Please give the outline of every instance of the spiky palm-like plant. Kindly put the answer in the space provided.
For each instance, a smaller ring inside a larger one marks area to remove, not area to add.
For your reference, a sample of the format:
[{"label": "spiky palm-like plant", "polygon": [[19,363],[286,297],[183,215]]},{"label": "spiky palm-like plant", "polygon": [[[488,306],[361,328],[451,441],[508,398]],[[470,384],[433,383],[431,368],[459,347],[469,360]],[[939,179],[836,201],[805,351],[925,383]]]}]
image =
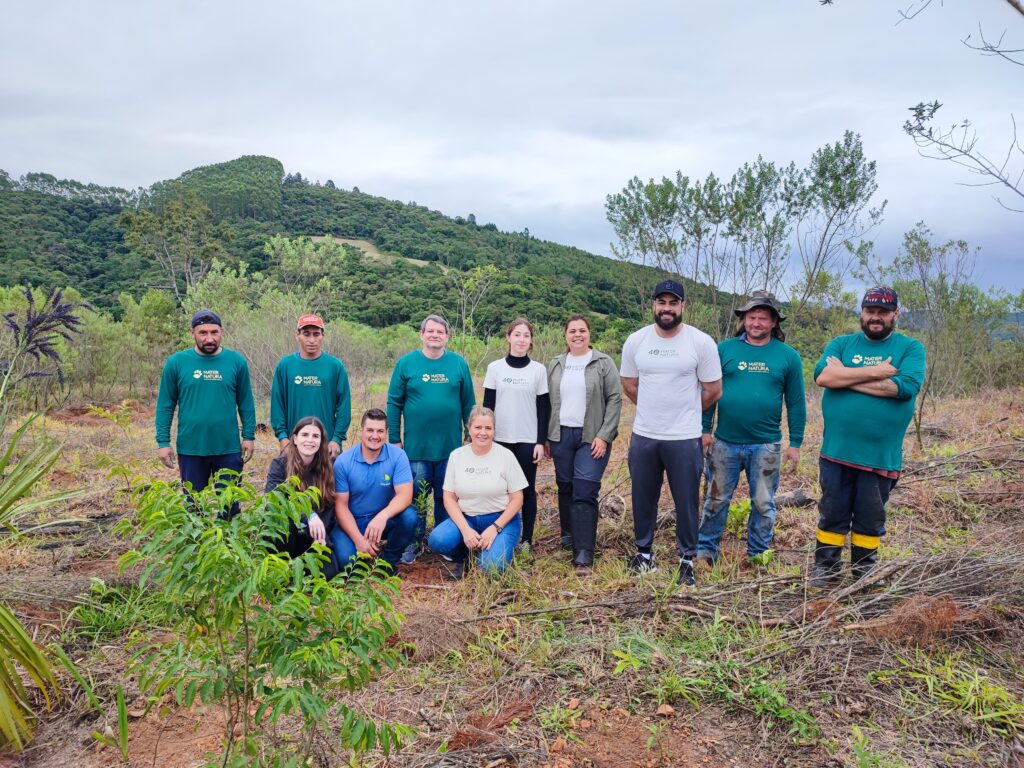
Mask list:
[{"label": "spiky palm-like plant", "polygon": [[[51,290],[42,304],[37,306],[30,287],[25,286],[27,306],[24,312],[11,312],[4,315],[2,329],[10,335],[0,343],[0,525],[13,530],[12,519],[43,503],[56,501],[58,497],[29,500],[34,484],[48,472],[60,455],[60,447],[47,439],[38,440],[34,447],[15,461],[16,446],[36,416],[31,414],[5,442],[4,434],[9,408],[7,400],[13,386],[23,380],[54,375],[63,386],[63,375],[57,342],[60,337],[69,340],[80,330],[81,322],[75,312],[77,305],[64,301],[61,290]],[[60,691],[48,657],[33,641],[15,615],[5,606],[0,605],[0,742],[22,750],[31,736],[34,716],[29,692],[32,687],[41,692],[47,709]],[[41,367],[44,362],[53,363],[49,371]]]}]

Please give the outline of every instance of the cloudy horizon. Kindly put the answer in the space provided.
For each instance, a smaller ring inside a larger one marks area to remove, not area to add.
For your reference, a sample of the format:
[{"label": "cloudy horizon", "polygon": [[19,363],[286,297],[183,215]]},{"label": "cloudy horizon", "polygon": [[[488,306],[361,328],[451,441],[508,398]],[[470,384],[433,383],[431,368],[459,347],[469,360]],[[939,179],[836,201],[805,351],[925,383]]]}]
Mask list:
[{"label": "cloudy horizon", "polygon": [[911,21],[896,25],[900,3],[789,0],[770,9],[733,0],[713,4],[642,2],[628,8],[612,2],[471,5],[453,0],[423,6],[410,0],[373,6],[319,2],[293,8],[266,3],[177,4],[172,8],[113,2],[99,7],[65,1],[43,4],[7,3],[0,76],[0,166],[14,176],[37,170],[85,182],[132,188],[177,176],[187,170],[253,153],[277,157],[291,173],[461,216],[472,213],[483,222],[608,256],[614,235],[604,216],[605,196],[620,191],[631,177],[724,176],[758,157],[804,167],[815,150],[851,130],[862,135],[866,157],[877,162],[879,190],[872,204],[888,201],[884,224],[871,234],[880,255],[894,254],[906,232],[923,220],[937,241],[961,238],[980,251],[974,280],[983,287],[1024,290],[1024,265],[1019,257],[1024,214],[1008,212],[992,199],[993,190],[962,186],[975,180],[949,163],[923,159],[901,128],[910,105],[938,98],[942,126],[969,117],[987,154],[1002,158],[1012,134],[1011,112],[1024,120],[1021,68],[971,51],[958,41],[982,25],[986,35],[1024,44],[1024,20],[1001,2],[936,4]]}]

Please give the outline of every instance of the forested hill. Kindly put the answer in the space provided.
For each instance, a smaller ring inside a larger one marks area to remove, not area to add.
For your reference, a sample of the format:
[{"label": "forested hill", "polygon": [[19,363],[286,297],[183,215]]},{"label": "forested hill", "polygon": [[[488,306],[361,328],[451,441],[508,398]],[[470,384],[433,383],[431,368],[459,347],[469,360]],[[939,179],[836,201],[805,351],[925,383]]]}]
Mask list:
[{"label": "forested hill", "polygon": [[[386,257],[372,257],[350,248],[334,248],[335,263],[322,266],[323,274],[342,287],[330,308],[337,316],[378,326],[411,321],[429,311],[454,310],[459,303],[458,277],[475,268],[500,271],[478,310],[478,322],[492,323],[519,313],[541,321],[561,321],[568,311],[585,311],[617,318],[636,312],[637,268],[584,251],[531,237],[529,232],[501,232],[492,224],[478,224],[473,215],[450,217],[414,203],[403,203],[336,187],[333,182],[311,184],[299,174],[286,174],[281,163],[270,157],[248,156],[229,162],[193,169],[174,179],[133,191],[63,180],[39,172],[15,179],[0,170],[0,285],[19,284],[74,286],[97,306],[117,310],[119,293],[141,294],[154,287],[171,288],[167,268],[159,262],[159,250],[194,249],[196,259],[215,257],[272,275],[283,267],[269,243],[276,236],[293,238],[327,236],[368,240]],[[185,288],[182,275],[176,276],[180,294]]]}]

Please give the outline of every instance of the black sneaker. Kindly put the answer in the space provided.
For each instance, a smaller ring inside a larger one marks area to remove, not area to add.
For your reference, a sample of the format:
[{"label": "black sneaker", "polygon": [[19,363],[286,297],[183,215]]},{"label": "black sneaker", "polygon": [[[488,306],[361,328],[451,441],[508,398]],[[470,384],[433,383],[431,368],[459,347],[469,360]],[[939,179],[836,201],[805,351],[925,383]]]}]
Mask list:
[{"label": "black sneaker", "polygon": [[452,565],[446,574],[446,579],[452,581],[457,581],[461,580],[465,577],[467,572],[466,560],[452,562]]},{"label": "black sneaker", "polygon": [[640,575],[656,572],[657,569],[654,563],[653,555],[648,553],[643,553],[637,552],[630,560],[628,564],[628,569],[635,574]]},{"label": "black sneaker", "polygon": [[694,565],[692,560],[684,558],[680,558],[678,571],[675,582],[676,586],[691,587],[696,587],[696,582],[694,571]]}]

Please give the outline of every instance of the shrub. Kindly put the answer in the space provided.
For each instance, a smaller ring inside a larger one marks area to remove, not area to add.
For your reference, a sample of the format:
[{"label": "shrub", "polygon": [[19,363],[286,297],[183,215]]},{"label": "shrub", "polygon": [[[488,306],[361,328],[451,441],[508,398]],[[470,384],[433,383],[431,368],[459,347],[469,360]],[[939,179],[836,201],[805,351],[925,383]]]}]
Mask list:
[{"label": "shrub", "polygon": [[[345,704],[344,693],[357,690],[381,669],[398,667],[402,656],[390,642],[402,619],[393,605],[398,583],[383,570],[360,562],[346,583],[325,581],[322,571],[327,551],[319,546],[294,560],[277,552],[275,544],[315,501],[316,490],[301,492],[291,488],[261,495],[247,483],[204,490],[188,503],[175,483],[153,482],[136,494],[137,519],[124,521],[119,529],[138,544],[121,558],[121,566],[143,565],[142,586],[152,585],[165,603],[164,615],[172,617],[170,639],[135,638],[133,665],[142,691],[155,700],[168,692],[180,706],[223,704],[227,712],[222,765],[305,764],[317,732],[332,714],[341,720],[336,735],[343,746],[359,752],[379,745],[386,753],[397,748],[411,730],[403,726],[377,723]],[[264,722],[274,723],[290,714],[302,722],[300,739],[272,744],[259,730]],[[239,502],[248,509],[228,521],[216,512]]]}]

